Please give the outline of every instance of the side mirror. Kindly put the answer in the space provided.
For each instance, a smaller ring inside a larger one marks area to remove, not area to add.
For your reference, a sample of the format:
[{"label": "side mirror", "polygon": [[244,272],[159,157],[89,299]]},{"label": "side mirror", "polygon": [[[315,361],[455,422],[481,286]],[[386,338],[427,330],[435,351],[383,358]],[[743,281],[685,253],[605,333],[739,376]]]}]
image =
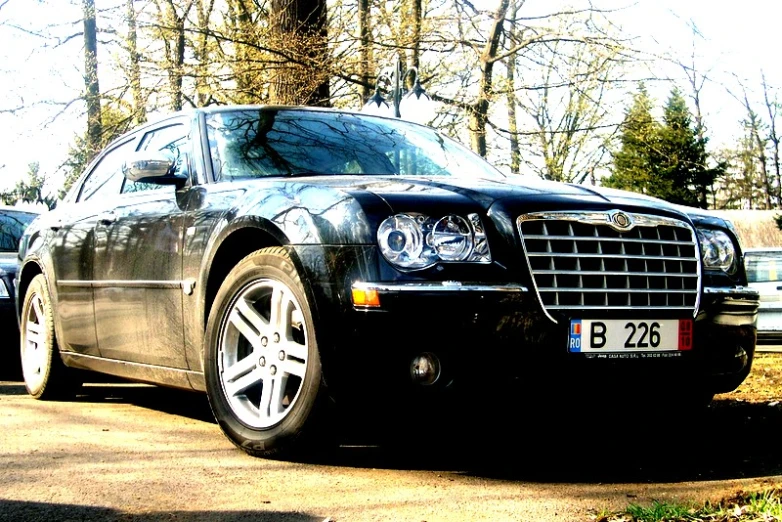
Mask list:
[{"label": "side mirror", "polygon": [[187,177],[176,173],[177,160],[167,153],[163,151],[144,151],[131,154],[123,165],[122,169],[124,177],[132,181],[157,184],[169,184],[182,185],[187,181]]}]

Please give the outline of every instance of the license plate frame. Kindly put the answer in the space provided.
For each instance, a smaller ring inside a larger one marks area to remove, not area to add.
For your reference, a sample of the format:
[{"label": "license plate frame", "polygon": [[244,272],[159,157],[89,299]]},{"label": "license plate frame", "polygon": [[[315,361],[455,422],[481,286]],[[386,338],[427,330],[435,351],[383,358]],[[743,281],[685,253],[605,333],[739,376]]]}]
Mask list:
[{"label": "license plate frame", "polygon": [[571,319],[567,348],[570,353],[596,354],[605,353],[659,353],[682,352],[691,350],[693,345],[693,319],[581,319]]}]

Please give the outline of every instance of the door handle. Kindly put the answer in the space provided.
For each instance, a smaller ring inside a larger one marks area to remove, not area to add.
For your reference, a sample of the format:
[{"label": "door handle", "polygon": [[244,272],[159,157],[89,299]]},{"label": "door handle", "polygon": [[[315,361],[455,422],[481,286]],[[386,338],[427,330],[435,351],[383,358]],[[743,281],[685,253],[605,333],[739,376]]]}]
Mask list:
[{"label": "door handle", "polygon": [[114,211],[110,211],[102,214],[98,217],[98,224],[103,225],[111,225],[116,221],[117,217]]}]

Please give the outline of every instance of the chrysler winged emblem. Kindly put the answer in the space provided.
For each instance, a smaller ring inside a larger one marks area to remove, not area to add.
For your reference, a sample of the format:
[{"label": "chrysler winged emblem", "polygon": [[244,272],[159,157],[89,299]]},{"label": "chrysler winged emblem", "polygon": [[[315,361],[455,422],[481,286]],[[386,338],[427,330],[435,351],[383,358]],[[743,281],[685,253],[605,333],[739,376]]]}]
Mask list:
[{"label": "chrysler winged emblem", "polygon": [[611,225],[615,230],[620,231],[627,231],[634,227],[634,223],[632,217],[624,212],[619,211],[615,211],[609,214]]}]

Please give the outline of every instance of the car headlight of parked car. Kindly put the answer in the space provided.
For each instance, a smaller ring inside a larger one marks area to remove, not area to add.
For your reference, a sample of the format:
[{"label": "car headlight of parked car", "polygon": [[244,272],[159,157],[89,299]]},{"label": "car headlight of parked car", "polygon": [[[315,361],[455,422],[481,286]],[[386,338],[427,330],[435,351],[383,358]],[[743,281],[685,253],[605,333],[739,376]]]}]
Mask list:
[{"label": "car headlight of parked car", "polygon": [[737,267],[735,249],[733,242],[726,232],[720,230],[699,228],[697,230],[701,246],[701,251],[704,267],[707,269],[718,269],[730,273],[734,273]]},{"label": "car headlight of parked car", "polygon": [[11,296],[5,282],[1,280],[0,281],[0,298],[10,298]]},{"label": "car headlight of parked car", "polygon": [[378,243],[383,256],[392,264],[401,269],[421,269],[429,267],[439,262],[490,263],[491,259],[488,243],[480,218],[477,214],[469,214],[466,218],[455,214],[451,214],[438,218],[416,213],[405,213],[393,215],[382,222],[377,233]]}]

